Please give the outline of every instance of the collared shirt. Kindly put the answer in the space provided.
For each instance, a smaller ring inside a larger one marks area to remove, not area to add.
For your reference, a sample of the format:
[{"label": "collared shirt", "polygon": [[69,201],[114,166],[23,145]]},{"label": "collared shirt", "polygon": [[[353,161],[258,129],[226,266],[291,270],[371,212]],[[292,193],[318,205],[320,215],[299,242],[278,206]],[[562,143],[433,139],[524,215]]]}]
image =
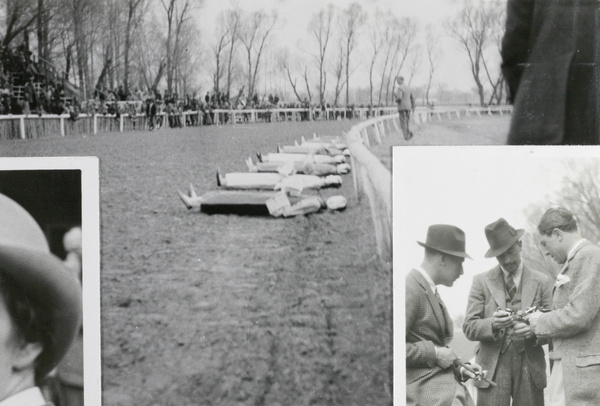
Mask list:
[{"label": "collared shirt", "polygon": [[508,278],[508,277],[512,276],[516,287],[518,288],[522,275],[523,271],[523,262],[522,259],[515,273],[511,274],[503,269],[500,265],[500,267],[504,276],[504,277],[505,282]]},{"label": "collared shirt", "polygon": [[47,403],[38,387],[32,387],[16,394],[0,402],[0,406],[43,406],[47,404]]},{"label": "collared shirt", "polygon": [[420,266],[419,266],[415,269],[421,273],[428,283],[434,294],[436,293],[437,289],[435,284],[429,274]]}]

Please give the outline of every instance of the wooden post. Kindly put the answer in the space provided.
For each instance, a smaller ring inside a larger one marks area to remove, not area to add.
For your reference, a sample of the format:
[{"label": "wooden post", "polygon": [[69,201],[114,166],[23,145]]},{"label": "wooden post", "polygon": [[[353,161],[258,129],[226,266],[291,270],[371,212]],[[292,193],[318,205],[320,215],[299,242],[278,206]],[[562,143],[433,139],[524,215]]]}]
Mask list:
[{"label": "wooden post", "polygon": [[65,136],[64,119],[64,118],[61,114],[60,119],[60,128],[61,136],[63,137]]},{"label": "wooden post", "polygon": [[[20,130],[21,138],[24,139],[26,138],[25,126],[25,122],[24,117],[20,117]],[[63,135],[64,137],[64,134]]]},{"label": "wooden post", "polygon": [[[382,139],[380,130],[379,126],[379,122],[375,122],[373,128],[374,126],[375,131],[375,135],[377,143],[380,144],[382,143]],[[370,145],[369,146],[370,148]]]},{"label": "wooden post", "polygon": [[93,134],[97,134],[97,115],[98,114],[94,113],[93,118]]}]

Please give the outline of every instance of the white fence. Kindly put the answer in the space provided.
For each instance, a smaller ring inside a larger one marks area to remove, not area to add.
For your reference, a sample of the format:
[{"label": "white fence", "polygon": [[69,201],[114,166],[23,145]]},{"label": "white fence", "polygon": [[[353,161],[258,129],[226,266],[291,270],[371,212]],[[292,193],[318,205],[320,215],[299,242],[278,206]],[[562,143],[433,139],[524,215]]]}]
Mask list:
[{"label": "white fence", "polygon": [[475,116],[481,117],[483,115],[501,115],[510,114],[512,111],[512,105],[501,105],[499,106],[477,107],[463,106],[437,107],[433,109],[423,108],[417,108],[412,116],[413,121],[417,123],[422,123],[434,121],[440,121],[443,119],[448,119]]},{"label": "white fence", "polygon": [[[120,115],[100,114],[79,114],[74,121],[68,114],[58,115],[0,115],[0,139],[25,139],[40,138],[53,135],[67,136],[75,134],[94,134],[106,132],[125,132],[150,129],[145,114],[131,115],[125,113]],[[285,121],[352,119],[365,119],[369,117],[391,114],[395,111],[395,107],[383,107],[379,108],[331,108],[323,110],[319,109],[284,109],[230,110],[216,109],[205,112],[199,111],[189,111],[168,115],[164,112],[157,115],[162,128],[167,128],[169,120],[177,119],[177,123],[184,127],[188,125],[195,126],[210,124],[228,124]]]},{"label": "white fence", "polygon": [[391,188],[392,182],[391,173],[369,150],[371,145],[380,144],[386,135],[395,132],[400,133],[398,114],[378,117],[364,121],[352,127],[345,136],[351,153],[353,178],[356,192],[359,198],[363,195],[368,196],[375,230],[379,256],[385,261],[391,264],[392,242],[392,215]]}]

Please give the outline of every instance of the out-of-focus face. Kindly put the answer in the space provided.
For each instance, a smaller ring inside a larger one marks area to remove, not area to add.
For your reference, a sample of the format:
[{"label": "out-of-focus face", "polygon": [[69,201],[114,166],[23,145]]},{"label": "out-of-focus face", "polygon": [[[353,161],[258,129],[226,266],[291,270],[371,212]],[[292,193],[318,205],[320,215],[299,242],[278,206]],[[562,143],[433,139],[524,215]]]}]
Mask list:
[{"label": "out-of-focus face", "polygon": [[567,258],[567,254],[561,244],[559,231],[554,230],[551,235],[547,235],[539,234],[539,239],[542,249],[546,255],[550,256],[553,260],[559,264],[563,264]]},{"label": "out-of-focus face", "polygon": [[454,282],[463,274],[463,263],[465,259],[461,257],[446,255],[445,267],[441,275],[441,279],[440,284],[449,287],[453,286]]},{"label": "out-of-focus face", "polygon": [[520,240],[514,244],[506,251],[500,255],[496,257],[496,258],[503,269],[510,274],[514,274],[517,270],[521,262],[521,248],[522,244]]},{"label": "out-of-focus face", "polygon": [[0,402],[13,394],[11,384],[12,369],[18,356],[20,355],[19,348],[21,341],[17,331],[17,328],[8,311],[3,297],[0,297]]}]

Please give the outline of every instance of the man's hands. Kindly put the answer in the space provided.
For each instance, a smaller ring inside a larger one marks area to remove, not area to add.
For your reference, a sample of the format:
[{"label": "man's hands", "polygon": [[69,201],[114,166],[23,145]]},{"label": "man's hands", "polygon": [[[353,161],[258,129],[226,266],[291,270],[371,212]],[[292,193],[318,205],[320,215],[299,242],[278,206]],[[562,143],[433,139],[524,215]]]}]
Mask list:
[{"label": "man's hands", "polygon": [[531,330],[535,330],[535,328],[537,324],[539,318],[542,313],[543,312],[537,311],[534,312],[526,316],[526,318],[529,323],[531,327]]},{"label": "man's hands", "polygon": [[487,371],[483,371],[482,367],[477,364],[473,363],[468,365],[474,372],[471,371],[463,367],[461,367],[461,372],[463,377],[467,379],[472,379],[481,380],[483,376],[484,378],[485,376]]},{"label": "man's hands", "polygon": [[512,316],[507,312],[503,310],[498,310],[493,313],[492,328],[495,331],[512,327],[513,323]]},{"label": "man's hands", "polygon": [[512,335],[520,339],[527,339],[534,336],[531,326],[523,322],[518,321],[514,323]]},{"label": "man's hands", "polygon": [[440,368],[445,369],[453,365],[455,361],[459,358],[450,348],[442,347],[436,347],[436,363]]}]

